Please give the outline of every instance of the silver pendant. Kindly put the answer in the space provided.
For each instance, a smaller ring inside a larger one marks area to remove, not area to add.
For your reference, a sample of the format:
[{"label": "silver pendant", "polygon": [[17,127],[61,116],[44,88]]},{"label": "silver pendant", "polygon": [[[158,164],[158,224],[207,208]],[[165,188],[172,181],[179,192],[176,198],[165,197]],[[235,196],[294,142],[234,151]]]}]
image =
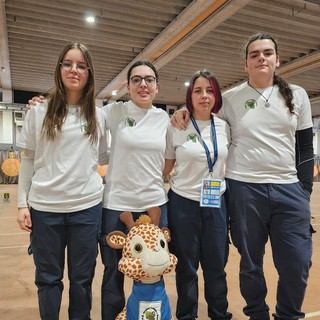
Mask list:
[{"label": "silver pendant", "polygon": [[268,102],[266,102],[265,105],[266,108],[269,108],[270,107],[270,103]]}]

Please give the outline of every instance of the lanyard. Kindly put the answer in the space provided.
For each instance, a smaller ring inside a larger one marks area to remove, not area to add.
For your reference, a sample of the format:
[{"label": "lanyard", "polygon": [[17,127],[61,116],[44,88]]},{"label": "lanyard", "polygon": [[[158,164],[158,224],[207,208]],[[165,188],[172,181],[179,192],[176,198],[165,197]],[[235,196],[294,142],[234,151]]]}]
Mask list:
[{"label": "lanyard", "polygon": [[211,118],[211,132],[213,145],[214,155],[214,159],[213,163],[212,161],[209,150],[204,140],[202,139],[200,131],[195,119],[194,118],[191,114],[191,118],[190,116],[193,125],[200,137],[204,148],[206,153],[209,170],[209,173],[212,174],[213,170],[213,166],[214,166],[217,160],[218,156],[218,151],[217,142],[215,125],[214,120],[212,115]]}]

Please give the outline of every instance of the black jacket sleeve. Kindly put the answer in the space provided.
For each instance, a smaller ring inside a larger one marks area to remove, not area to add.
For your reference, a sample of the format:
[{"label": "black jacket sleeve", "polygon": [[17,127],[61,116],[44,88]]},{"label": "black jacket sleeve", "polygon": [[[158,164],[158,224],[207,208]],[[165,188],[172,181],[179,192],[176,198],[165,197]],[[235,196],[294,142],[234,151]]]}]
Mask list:
[{"label": "black jacket sleeve", "polygon": [[296,166],[298,179],[301,181],[306,190],[308,190],[311,195],[313,183],[314,158],[313,141],[313,136],[312,127],[307,129],[296,131]]}]

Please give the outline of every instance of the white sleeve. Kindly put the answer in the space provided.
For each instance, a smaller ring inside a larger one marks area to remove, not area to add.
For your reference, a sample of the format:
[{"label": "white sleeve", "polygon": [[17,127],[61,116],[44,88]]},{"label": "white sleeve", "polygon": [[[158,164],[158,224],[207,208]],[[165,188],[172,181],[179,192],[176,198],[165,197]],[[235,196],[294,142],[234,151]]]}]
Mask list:
[{"label": "white sleeve", "polygon": [[31,180],[34,173],[34,151],[29,150],[24,148],[21,152],[21,166],[19,171],[18,194],[18,208],[24,208],[28,207],[28,196],[31,184]]},{"label": "white sleeve", "polygon": [[98,144],[99,152],[98,163],[99,165],[103,165],[108,164],[109,159],[109,155],[108,144],[109,143],[108,138],[108,131],[106,125],[106,115],[104,111],[99,110],[101,118],[100,123],[101,136],[100,136]]},{"label": "white sleeve", "polygon": [[299,105],[298,106],[299,113],[298,115],[298,119],[297,130],[302,130],[307,129],[313,126],[312,118],[312,114],[310,102],[307,92],[302,88],[300,86],[297,90],[293,90],[294,98],[294,103]]},{"label": "white sleeve", "polygon": [[166,146],[165,155],[165,159],[176,159],[175,149],[173,145],[173,131],[174,129],[172,125],[170,123],[168,126],[166,137]]},{"label": "white sleeve", "polygon": [[224,96],[222,96],[222,106],[218,113],[219,118],[220,118],[226,121],[227,122],[228,122],[227,119],[228,119],[228,115],[227,113],[230,106],[229,100]]}]

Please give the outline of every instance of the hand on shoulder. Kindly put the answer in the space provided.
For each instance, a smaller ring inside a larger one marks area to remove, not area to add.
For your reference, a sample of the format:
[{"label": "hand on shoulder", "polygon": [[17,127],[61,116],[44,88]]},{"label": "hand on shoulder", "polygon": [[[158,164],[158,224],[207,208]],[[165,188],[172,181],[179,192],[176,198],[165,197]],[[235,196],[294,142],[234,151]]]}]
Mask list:
[{"label": "hand on shoulder", "polygon": [[188,110],[183,108],[183,109],[176,110],[172,116],[171,121],[172,126],[179,129],[180,130],[185,130],[190,120],[190,115],[188,111]]},{"label": "hand on shoulder", "polygon": [[36,96],[32,98],[33,99],[28,100],[28,104],[26,104],[26,112],[32,108],[32,107],[36,105],[37,102],[42,103],[45,98],[44,96]]}]

